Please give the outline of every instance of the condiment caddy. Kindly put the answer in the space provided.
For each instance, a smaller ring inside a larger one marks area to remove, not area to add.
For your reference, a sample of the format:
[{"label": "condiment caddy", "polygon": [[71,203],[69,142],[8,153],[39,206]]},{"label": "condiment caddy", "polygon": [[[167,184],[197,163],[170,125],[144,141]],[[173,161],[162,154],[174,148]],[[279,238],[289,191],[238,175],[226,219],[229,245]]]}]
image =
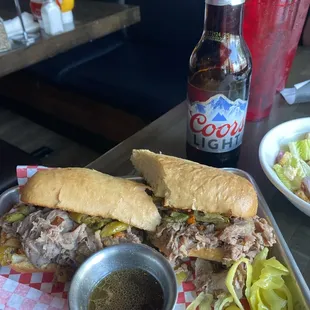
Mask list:
[{"label": "condiment caddy", "polygon": [[59,34],[64,32],[69,31],[74,29],[74,20],[72,11],[74,7],[74,0],[31,0],[30,5],[33,16],[35,20],[39,22],[41,28],[46,34],[50,36]]}]

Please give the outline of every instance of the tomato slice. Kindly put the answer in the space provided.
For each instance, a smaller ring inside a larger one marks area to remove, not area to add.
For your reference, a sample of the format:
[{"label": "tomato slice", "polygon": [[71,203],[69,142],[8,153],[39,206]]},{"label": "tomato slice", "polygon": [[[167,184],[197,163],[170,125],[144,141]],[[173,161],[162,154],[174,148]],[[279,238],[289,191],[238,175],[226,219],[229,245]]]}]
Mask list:
[{"label": "tomato slice", "polygon": [[51,225],[58,226],[65,220],[61,217],[57,216],[56,216],[52,222],[51,221]]}]

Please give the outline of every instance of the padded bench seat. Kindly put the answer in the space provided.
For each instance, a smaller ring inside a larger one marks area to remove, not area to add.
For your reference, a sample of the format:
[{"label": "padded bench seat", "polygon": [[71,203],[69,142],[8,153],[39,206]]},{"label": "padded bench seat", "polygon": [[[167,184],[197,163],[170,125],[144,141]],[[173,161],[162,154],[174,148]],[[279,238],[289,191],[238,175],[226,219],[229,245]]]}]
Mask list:
[{"label": "padded bench seat", "polygon": [[67,72],[62,79],[62,84],[70,88],[92,97],[99,101],[107,102],[114,107],[138,116],[146,122],[151,122],[181,102],[186,97],[188,61],[192,46],[179,48],[177,47],[166,47],[127,42],[117,48],[112,52],[83,64]]}]

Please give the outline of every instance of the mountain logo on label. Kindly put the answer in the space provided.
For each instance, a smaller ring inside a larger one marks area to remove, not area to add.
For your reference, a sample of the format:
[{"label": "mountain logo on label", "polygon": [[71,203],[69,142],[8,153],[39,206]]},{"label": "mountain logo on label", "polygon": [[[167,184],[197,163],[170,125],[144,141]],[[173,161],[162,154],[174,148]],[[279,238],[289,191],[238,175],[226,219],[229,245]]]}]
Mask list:
[{"label": "mountain logo on label", "polygon": [[213,121],[222,121],[220,122],[224,121],[228,121],[227,120],[224,115],[223,115],[219,113],[218,112],[212,120]]},{"label": "mountain logo on label", "polygon": [[225,111],[229,111],[232,105],[231,100],[230,103],[227,99],[220,96],[221,97],[216,98],[213,102],[211,100],[210,104],[212,105],[216,108],[221,109]]}]

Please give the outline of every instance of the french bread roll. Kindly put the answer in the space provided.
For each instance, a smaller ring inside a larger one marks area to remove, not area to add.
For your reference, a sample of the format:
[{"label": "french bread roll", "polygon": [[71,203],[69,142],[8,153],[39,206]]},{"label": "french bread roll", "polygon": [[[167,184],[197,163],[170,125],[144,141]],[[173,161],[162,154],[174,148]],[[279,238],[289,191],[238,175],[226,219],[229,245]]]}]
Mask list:
[{"label": "french bread roll", "polygon": [[94,170],[83,168],[59,168],[57,169],[45,170],[39,171],[32,177],[28,181],[21,191],[21,201],[38,206],[75,212],[93,216],[98,216],[115,219],[141,229],[153,232],[162,219],[152,199],[146,192],[147,187],[143,184],[120,178],[113,177]]},{"label": "french bread roll", "polygon": [[253,186],[249,181],[241,177],[223,170],[203,165],[186,160],[161,154],[156,154],[147,150],[133,150],[131,160],[136,170],[140,172],[144,178],[153,189],[155,196],[165,198],[165,204],[170,207],[181,209],[191,209],[201,211],[207,213],[218,213],[223,215],[247,218],[253,217],[257,214],[258,202],[257,195]]},{"label": "french bread roll", "polygon": [[58,268],[59,267],[55,264],[49,264],[40,268],[35,267],[28,259],[25,255],[21,255],[13,254],[12,258],[12,262],[10,265],[11,268],[17,272],[25,273],[42,272],[56,272]]},{"label": "french bread roll", "polygon": [[55,273],[54,277],[54,281],[57,282],[65,283],[71,279],[72,277],[73,271],[71,268],[67,267],[63,267],[53,263],[43,266],[39,268],[35,267],[24,254],[19,255],[17,254],[13,254],[11,264],[9,265],[14,271],[22,273],[46,272],[50,272]]}]

